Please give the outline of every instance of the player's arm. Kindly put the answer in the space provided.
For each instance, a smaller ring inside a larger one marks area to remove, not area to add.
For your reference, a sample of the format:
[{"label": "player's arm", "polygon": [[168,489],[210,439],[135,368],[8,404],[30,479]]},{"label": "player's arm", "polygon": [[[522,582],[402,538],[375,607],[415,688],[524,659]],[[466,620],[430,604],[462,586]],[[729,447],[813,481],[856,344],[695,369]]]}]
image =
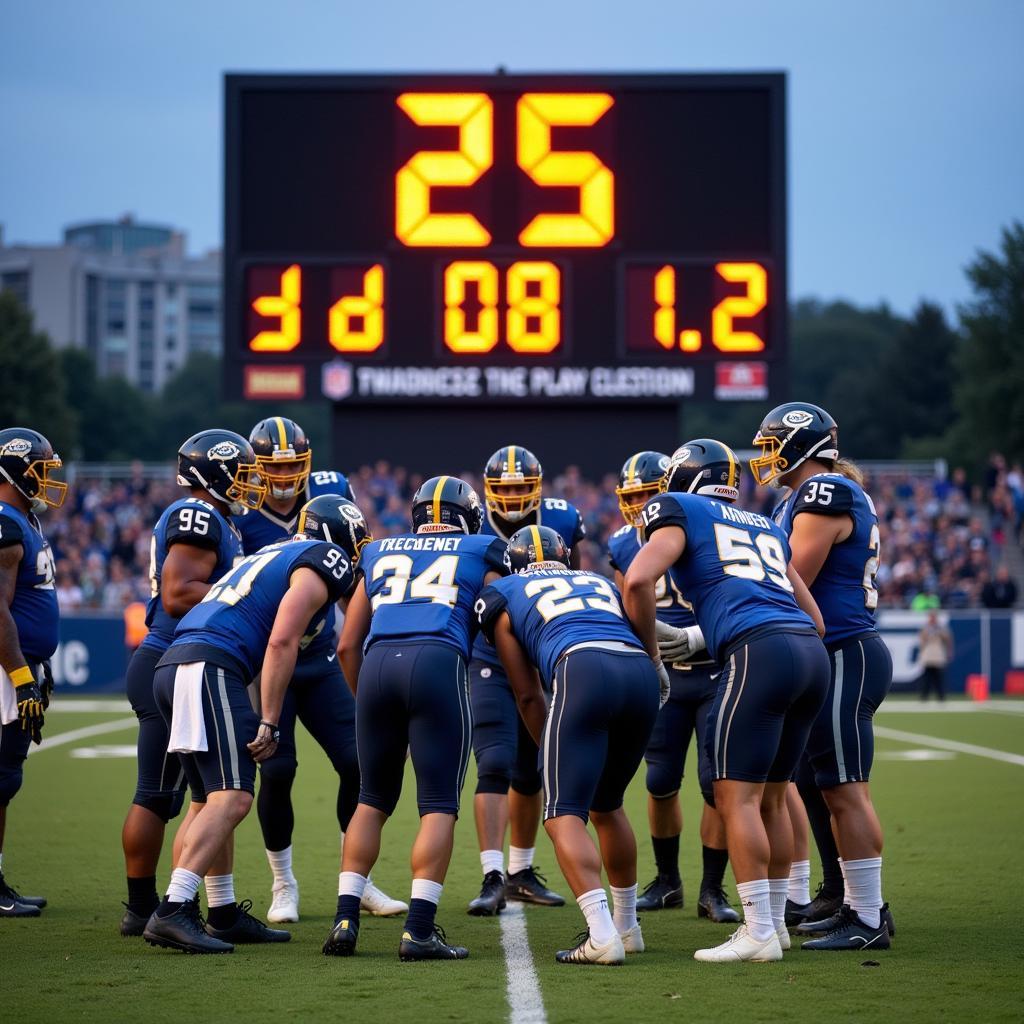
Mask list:
[{"label": "player's arm", "polygon": [[578,509],[573,509],[576,516],[576,521],[570,546],[570,568],[574,570],[580,569],[581,563],[581,543],[586,537],[586,528],[581,514]]},{"label": "player's arm", "polygon": [[170,547],[163,564],[160,583],[161,602],[167,614],[177,619],[183,616],[203,599],[211,588],[210,577],[217,564],[217,551],[181,542]]},{"label": "player's arm", "polygon": [[686,538],[684,530],[678,526],[665,526],[654,532],[640,549],[625,575],[622,588],[623,604],[628,618],[647,651],[656,664],[660,662],[656,629],[656,603],[655,590],[657,582],[680,557],[685,549]]},{"label": "player's arm", "polygon": [[848,537],[852,528],[852,521],[849,516],[806,513],[794,517],[792,532],[789,539],[792,554],[790,564],[795,567],[801,579],[809,586],[814,583],[832,547]]},{"label": "player's arm", "polygon": [[787,566],[787,577],[792,585],[798,606],[811,618],[820,638],[825,636],[825,627],[821,613],[815,600],[792,562]]},{"label": "player's arm", "polygon": [[372,609],[365,585],[365,580],[361,580],[348,602],[344,623],[337,650],[339,662],[351,692],[356,694],[358,675],[361,667],[363,646],[370,628]]},{"label": "player's arm", "polygon": [[311,568],[299,567],[291,575],[289,587],[278,608],[267,647],[261,675],[261,724],[256,739],[247,745],[255,760],[261,761],[271,756],[276,749],[277,741],[273,734],[279,721],[285,693],[293,675],[299,648],[299,643],[316,612],[329,601],[330,594],[325,580]]},{"label": "player's arm", "polygon": [[[19,715],[23,729],[31,730],[34,741],[38,743],[43,722],[43,696],[22,652],[16,625],[10,610],[15,594],[18,569],[24,554],[24,546],[20,543],[12,543],[0,548],[0,664],[14,685]],[[5,530],[5,535],[12,536],[11,531]]]},{"label": "player's arm", "polygon": [[537,672],[513,633],[508,614],[503,612],[494,623],[493,630],[494,642],[515,696],[520,715],[528,731],[536,744],[540,747],[546,712],[546,706]]}]

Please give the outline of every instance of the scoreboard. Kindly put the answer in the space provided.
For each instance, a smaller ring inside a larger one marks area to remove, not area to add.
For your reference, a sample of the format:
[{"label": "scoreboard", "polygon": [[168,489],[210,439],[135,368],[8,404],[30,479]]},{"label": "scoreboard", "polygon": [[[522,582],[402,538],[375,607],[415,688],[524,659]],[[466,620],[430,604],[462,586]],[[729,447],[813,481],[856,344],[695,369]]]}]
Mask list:
[{"label": "scoreboard", "polygon": [[332,400],[342,419],[357,409],[364,424],[395,408],[531,407],[536,415],[605,413],[613,406],[659,409],[668,424],[686,399],[777,398],[784,385],[786,334],[785,80],[783,74],[499,74],[488,75],[230,75],[226,76],[224,386],[230,397]]}]

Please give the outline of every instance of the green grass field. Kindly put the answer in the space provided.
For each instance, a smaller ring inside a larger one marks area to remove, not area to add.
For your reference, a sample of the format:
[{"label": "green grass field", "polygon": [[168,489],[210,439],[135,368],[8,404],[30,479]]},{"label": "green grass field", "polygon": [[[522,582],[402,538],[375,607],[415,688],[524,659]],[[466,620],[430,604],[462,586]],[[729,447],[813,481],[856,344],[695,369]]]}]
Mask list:
[{"label": "green grass field", "polygon": [[[498,920],[470,918],[463,911],[479,884],[479,864],[471,815],[472,767],[439,919],[451,939],[469,946],[472,957],[463,963],[401,965],[395,955],[402,920],[364,919],[357,958],[325,959],[318,950],[333,917],[338,869],[334,777],[324,756],[303,732],[296,788],[296,871],[302,890],[302,917],[288,946],[241,947],[230,957],[187,957],[118,936],[117,926],[125,896],[119,830],[135,785],[131,759],[73,757],[77,748],[134,743],[133,723],[114,731],[42,749],[28,759],[25,787],[10,810],[4,864],[6,876],[24,892],[44,892],[51,904],[40,919],[0,922],[0,961],[5,1021],[226,1020],[479,1021],[508,1020],[505,967]],[[872,787],[886,832],[885,891],[897,921],[894,949],[872,955],[880,966],[864,966],[864,955],[803,953],[796,945],[780,965],[699,966],[690,956],[695,948],[726,937],[729,929],[697,921],[694,906],[701,854],[694,830],[683,834],[686,909],[645,915],[642,926],[649,951],[620,969],[576,969],[556,966],[553,951],[569,943],[582,925],[577,907],[526,910],[527,929],[548,1021],[568,1021],[943,1021],[1024,1021],[1024,946],[1013,923],[1024,832],[1024,766],[963,753],[936,759],[896,759],[926,744],[880,740]],[[994,709],[968,715],[887,711],[876,720],[880,726],[1024,755],[1024,713]],[[416,819],[411,776],[399,810],[387,829],[376,881],[388,891],[408,900],[408,850]],[[236,891],[263,913],[269,901],[270,877],[254,812],[237,834]],[[85,713],[54,710],[47,719],[47,738],[104,722],[128,722],[123,709]],[[640,884],[652,875],[641,772],[628,792],[627,807],[641,843]],[[569,895],[547,839],[540,835],[537,859],[554,887]],[[699,811],[692,752],[683,805],[688,822],[697,823]]]}]

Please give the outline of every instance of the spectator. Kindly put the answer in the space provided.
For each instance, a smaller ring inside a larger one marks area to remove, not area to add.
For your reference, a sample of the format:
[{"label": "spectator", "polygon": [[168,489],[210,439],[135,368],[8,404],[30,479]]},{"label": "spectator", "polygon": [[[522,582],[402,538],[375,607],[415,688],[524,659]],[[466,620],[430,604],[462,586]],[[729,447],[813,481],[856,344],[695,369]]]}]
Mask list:
[{"label": "spectator", "polygon": [[981,600],[985,608],[994,609],[1004,609],[1013,607],[1017,600],[1017,587],[1005,565],[1000,565],[996,571],[995,579],[986,582],[982,590]]},{"label": "spectator", "polygon": [[933,610],[929,612],[927,623],[919,633],[920,662],[922,666],[922,673],[920,679],[921,699],[927,702],[930,692],[934,690],[939,701],[944,701],[946,688],[945,677],[946,669],[953,655],[953,639],[951,633],[947,627],[939,623],[937,611]]}]

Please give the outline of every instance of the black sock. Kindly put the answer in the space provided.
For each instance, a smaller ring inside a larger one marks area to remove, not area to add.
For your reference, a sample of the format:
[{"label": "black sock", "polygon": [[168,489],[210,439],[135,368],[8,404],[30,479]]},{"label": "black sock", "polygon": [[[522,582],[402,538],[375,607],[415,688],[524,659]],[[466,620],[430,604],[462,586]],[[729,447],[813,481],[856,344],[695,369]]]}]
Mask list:
[{"label": "black sock", "polygon": [[841,869],[838,862],[839,855],[831,825],[831,816],[827,805],[820,791],[816,786],[799,784],[798,789],[806,810],[823,869],[823,884],[821,895],[827,898],[834,898],[844,895],[844,886]]},{"label": "black sock", "polygon": [[435,917],[438,905],[428,900],[413,898],[410,902],[410,907],[406,921],[405,928],[415,940],[422,941],[429,938],[433,930]]},{"label": "black sock", "polygon": [[680,835],[661,838],[652,836],[652,845],[659,876],[663,877],[677,885],[681,882],[679,870],[679,853]]},{"label": "black sock", "polygon": [[233,903],[208,908],[207,919],[212,928],[223,929],[229,928],[237,922],[239,916],[239,912],[237,904]]},{"label": "black sock", "polygon": [[339,895],[337,900],[336,921],[348,918],[351,923],[351,927],[358,929],[360,921],[360,910],[361,900],[359,896],[351,895]]},{"label": "black sock", "polygon": [[157,913],[159,917],[168,917],[179,911],[185,905],[181,902],[171,901],[165,896],[157,908]]},{"label": "black sock", "polygon": [[709,847],[705,845],[702,849],[703,871],[701,886],[701,891],[714,890],[723,888],[725,870],[728,863],[728,850]]},{"label": "black sock", "polygon": [[156,875],[138,878],[127,876],[128,900],[128,907],[135,913],[141,916],[149,916],[161,902],[156,889]]}]

